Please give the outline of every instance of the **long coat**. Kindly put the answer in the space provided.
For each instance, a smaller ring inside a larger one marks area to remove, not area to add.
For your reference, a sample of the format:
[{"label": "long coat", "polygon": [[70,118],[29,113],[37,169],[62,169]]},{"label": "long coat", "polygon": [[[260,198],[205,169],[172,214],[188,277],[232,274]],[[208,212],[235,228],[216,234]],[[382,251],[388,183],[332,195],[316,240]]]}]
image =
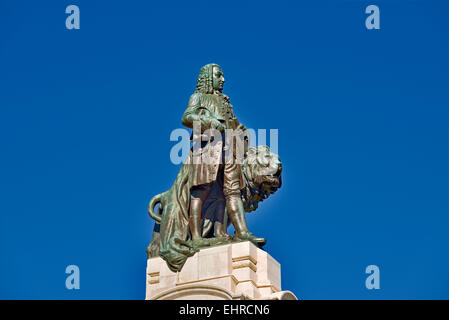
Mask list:
[{"label": "long coat", "polygon": [[[227,96],[222,94],[194,93],[190,98],[186,109],[182,118],[182,123],[189,128],[193,128],[193,122],[198,120],[201,124],[201,129],[202,133],[210,127],[208,119],[212,117],[216,119],[222,123],[226,129],[235,129],[235,124],[238,122],[234,115],[232,107]],[[191,166],[190,170],[191,186],[206,184],[216,181],[219,167],[223,160],[224,132],[221,139],[214,136],[209,136],[202,134],[203,141],[198,149],[191,150],[187,161]]]}]

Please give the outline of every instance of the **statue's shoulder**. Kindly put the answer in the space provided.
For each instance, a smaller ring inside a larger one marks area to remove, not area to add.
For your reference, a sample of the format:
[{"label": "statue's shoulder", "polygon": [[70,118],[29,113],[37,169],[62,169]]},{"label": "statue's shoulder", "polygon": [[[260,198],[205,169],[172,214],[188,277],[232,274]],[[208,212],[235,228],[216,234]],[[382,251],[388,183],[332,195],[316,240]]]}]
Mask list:
[{"label": "statue's shoulder", "polygon": [[197,106],[208,107],[212,104],[214,104],[214,101],[211,96],[213,95],[203,93],[195,92],[190,96],[188,105],[191,106]]},{"label": "statue's shoulder", "polygon": [[190,96],[188,104],[192,106],[196,105],[200,105],[201,103],[204,99],[204,94],[197,92],[195,92]]}]

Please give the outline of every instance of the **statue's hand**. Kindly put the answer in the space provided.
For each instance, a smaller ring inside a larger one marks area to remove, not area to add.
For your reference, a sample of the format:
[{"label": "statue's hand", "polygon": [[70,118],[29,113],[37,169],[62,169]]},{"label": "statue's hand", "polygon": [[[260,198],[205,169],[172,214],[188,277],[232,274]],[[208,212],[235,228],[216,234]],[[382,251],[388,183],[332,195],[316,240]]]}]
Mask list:
[{"label": "statue's hand", "polygon": [[210,125],[211,129],[216,129],[221,132],[225,131],[225,128],[221,122],[216,119],[211,119],[211,121]]},{"label": "statue's hand", "polygon": [[237,126],[236,130],[239,130],[243,132],[247,130],[247,129],[243,124],[239,123],[238,128]]},{"label": "statue's hand", "polygon": [[[240,124],[234,129],[233,135],[234,134],[236,136],[241,136],[239,137],[243,138],[247,135],[244,134],[248,133],[245,131],[247,130],[246,127]],[[246,138],[247,140],[247,137]]]}]

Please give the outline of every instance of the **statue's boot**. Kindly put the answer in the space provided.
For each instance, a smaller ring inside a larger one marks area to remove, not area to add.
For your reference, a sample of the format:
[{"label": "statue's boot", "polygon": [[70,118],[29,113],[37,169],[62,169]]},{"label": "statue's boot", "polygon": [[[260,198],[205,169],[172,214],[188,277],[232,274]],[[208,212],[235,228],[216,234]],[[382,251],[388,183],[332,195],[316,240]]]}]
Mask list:
[{"label": "statue's boot", "polygon": [[236,235],[237,240],[245,241],[246,240],[250,241],[256,245],[262,247],[266,242],[266,238],[257,237],[250,232],[247,227],[243,203],[239,195],[231,195],[226,198],[226,207],[228,211],[228,214],[235,229]]},{"label": "statue's boot", "polygon": [[192,238],[192,247],[196,250],[202,247],[209,246],[209,241],[206,239],[201,237],[201,216],[203,201],[201,198],[192,198],[190,204],[190,212],[189,225]]},{"label": "statue's boot", "polygon": [[255,235],[248,231],[240,234],[236,234],[236,238],[239,240],[244,241],[250,241],[259,247],[261,247],[265,245],[266,243],[266,239],[261,237],[256,237]]},{"label": "statue's boot", "polygon": [[225,241],[229,241],[233,240],[234,237],[226,232],[226,226],[227,226],[226,222],[222,222],[216,221],[214,225],[214,237],[219,238]]},{"label": "statue's boot", "polygon": [[225,233],[221,233],[223,234],[216,234],[215,237],[218,238],[225,239],[223,240],[230,241],[234,239],[234,238],[231,234]]}]

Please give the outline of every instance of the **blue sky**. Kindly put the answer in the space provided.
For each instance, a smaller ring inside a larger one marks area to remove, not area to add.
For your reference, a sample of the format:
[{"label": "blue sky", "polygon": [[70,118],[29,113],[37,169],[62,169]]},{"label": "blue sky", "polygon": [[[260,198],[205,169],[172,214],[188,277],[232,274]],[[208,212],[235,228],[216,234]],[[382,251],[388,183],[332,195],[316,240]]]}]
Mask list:
[{"label": "blue sky", "polygon": [[[447,1],[357,1],[143,1],[0,1],[0,299],[144,299],[145,292],[146,247],[150,241],[153,224],[145,213],[149,199],[170,187],[180,167],[170,163],[170,132],[181,126],[181,117],[195,86],[197,74],[203,64],[214,62],[222,66],[227,81],[224,92],[230,96],[237,117],[250,128],[279,129],[279,154],[283,163],[283,187],[246,218],[253,233],[267,237],[266,250],[282,264],[282,287],[305,299],[449,299],[448,138],[449,9]],[[80,6],[81,30],[65,29],[65,7],[71,4]],[[80,290],[65,289],[65,266],[73,264],[80,266]],[[381,30],[365,29],[365,8],[371,4],[379,5]],[[380,290],[365,289],[365,267],[374,264],[380,267]]]}]

